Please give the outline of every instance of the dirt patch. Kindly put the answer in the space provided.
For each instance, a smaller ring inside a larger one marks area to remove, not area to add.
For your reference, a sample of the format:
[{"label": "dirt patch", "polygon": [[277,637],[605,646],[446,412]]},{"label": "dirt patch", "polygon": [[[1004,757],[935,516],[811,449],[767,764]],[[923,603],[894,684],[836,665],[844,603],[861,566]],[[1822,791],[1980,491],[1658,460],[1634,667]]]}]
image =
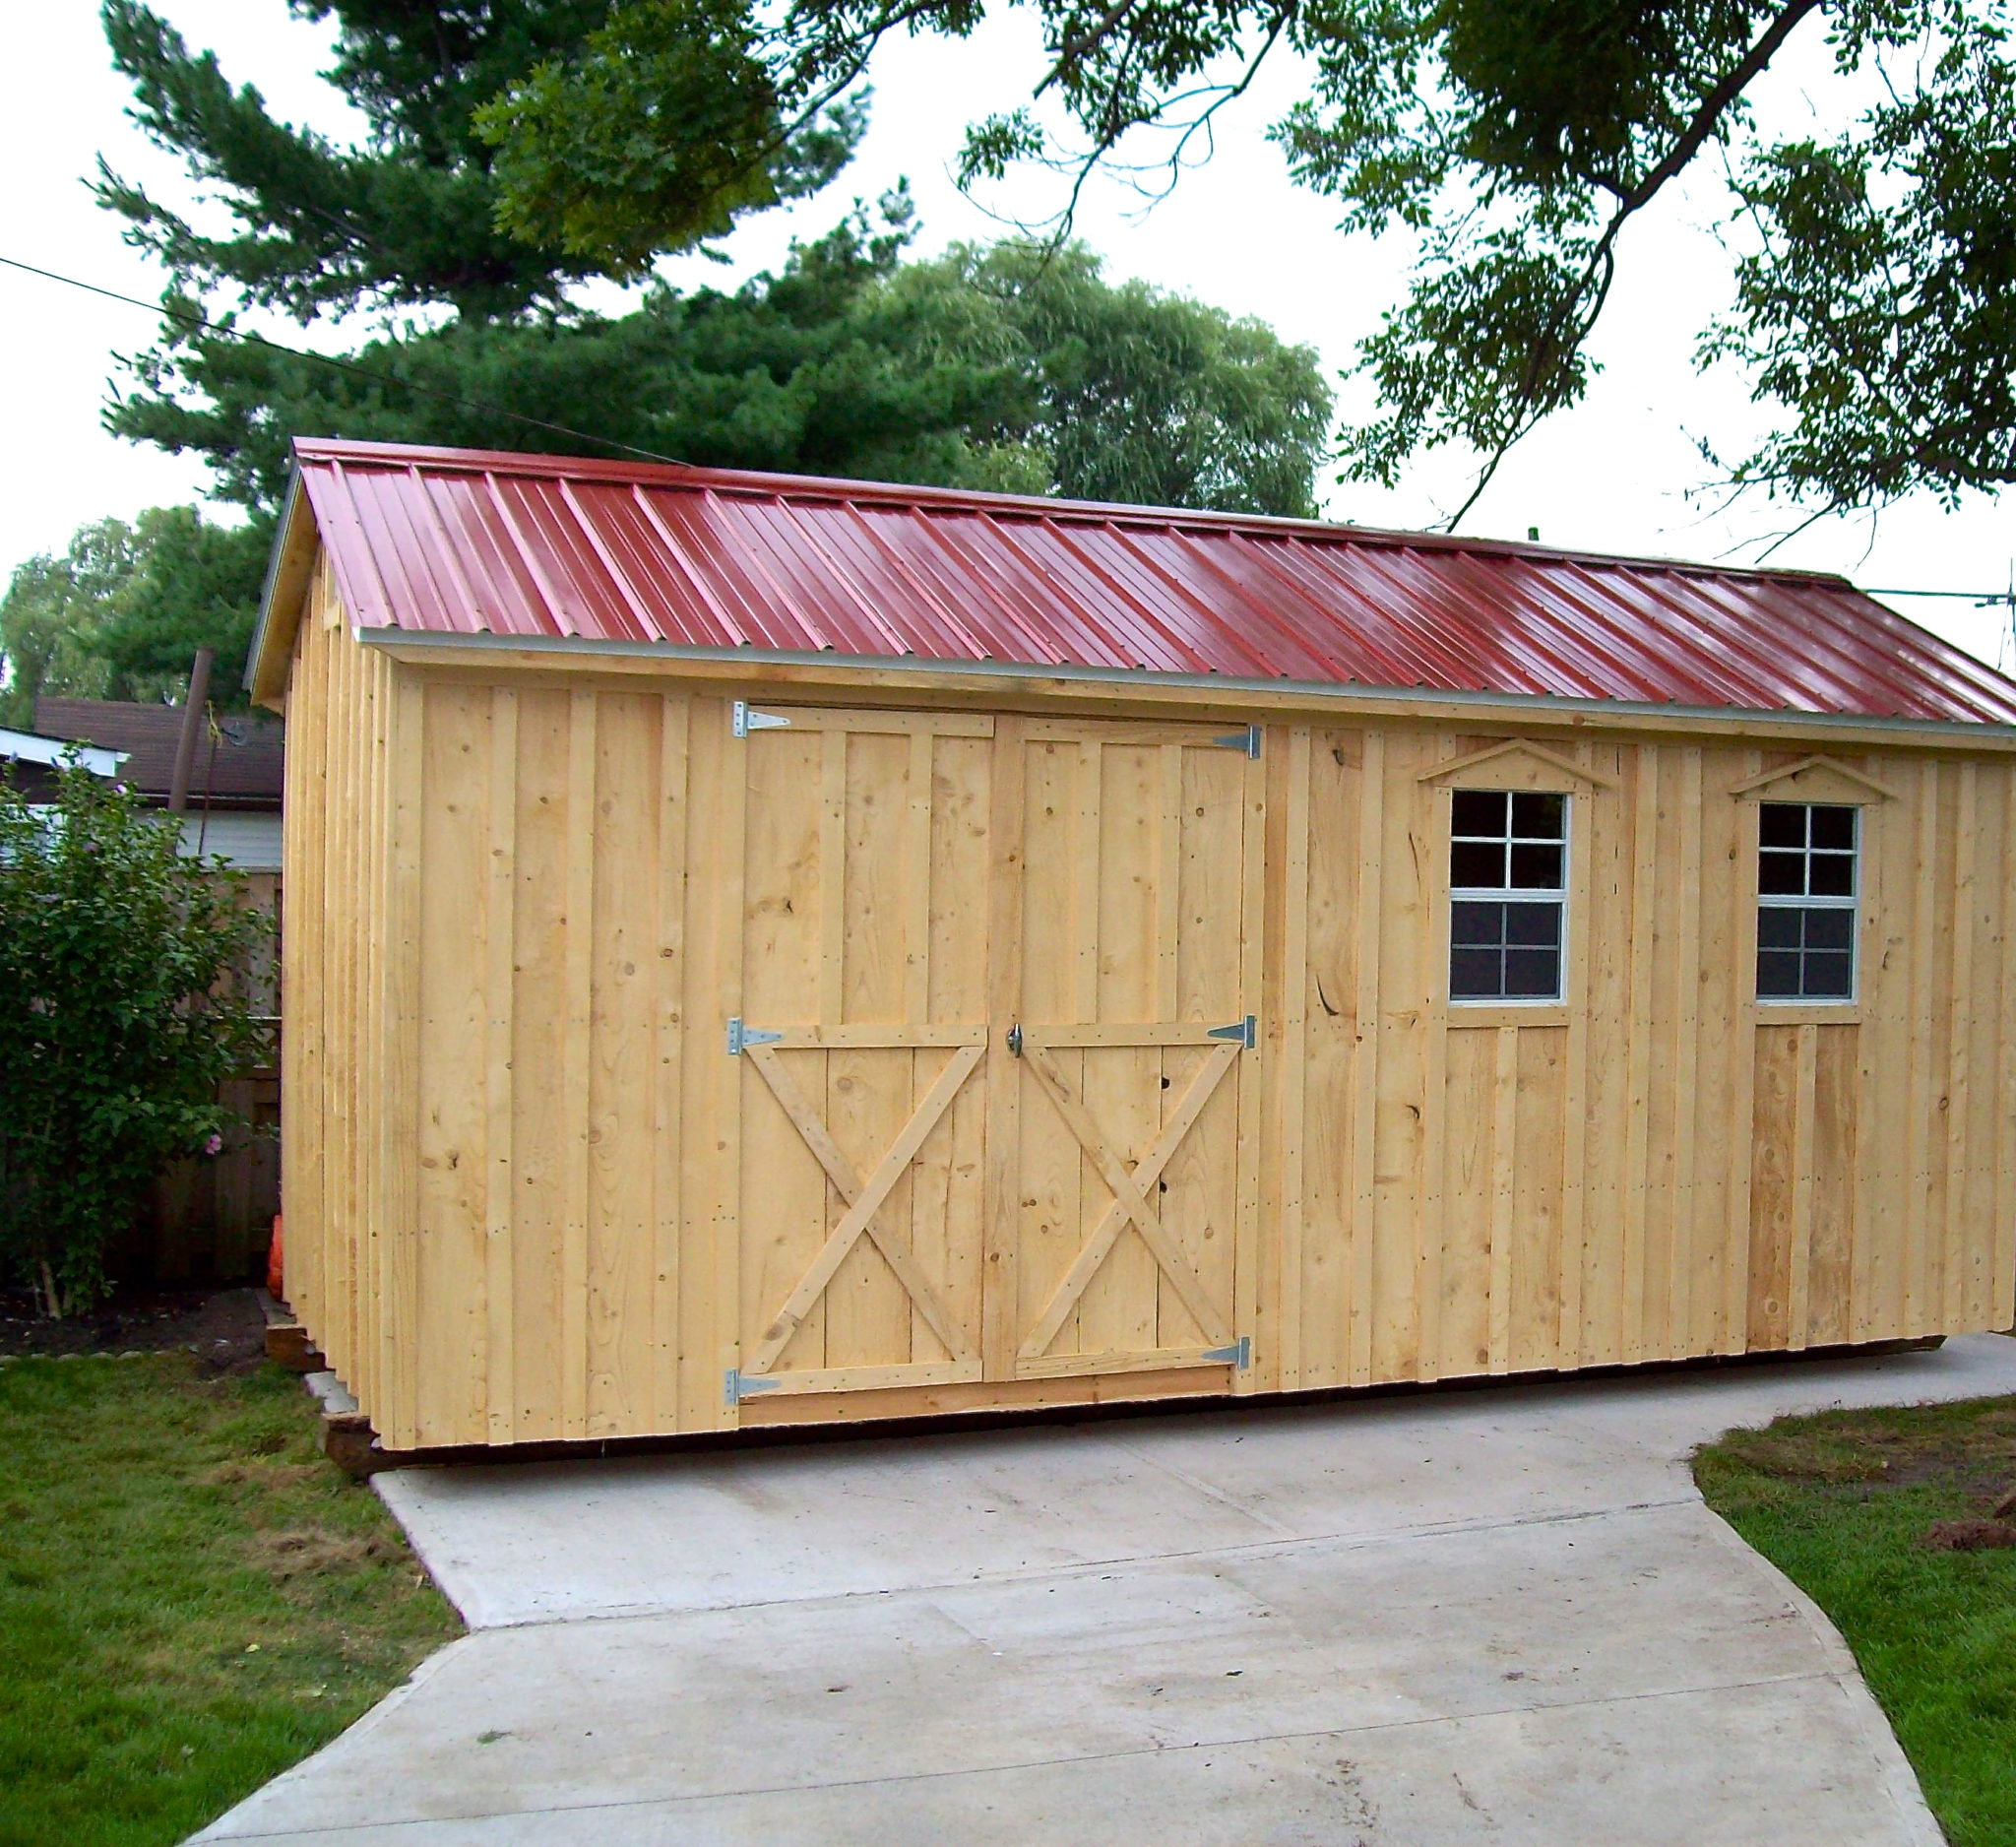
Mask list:
[{"label": "dirt patch", "polygon": [[1946,1490],[1979,1501],[1983,1514],[2004,1515],[1999,1503],[2016,1484],[2016,1402],[2004,1400],[1950,1406],[1841,1412],[1782,1421],[1762,1431],[1730,1433],[1719,1446],[1721,1452],[1749,1470],[1787,1483],[1846,1488],[1868,1494],[1916,1488]]},{"label": "dirt patch", "polygon": [[1762,1432],[1732,1433],[1724,1444],[1748,1467],[1781,1481],[1837,1485],[1887,1482],[1894,1485],[1900,1478],[1894,1471],[1895,1460],[1871,1436],[1858,1440],[1848,1433],[1828,1431],[1782,1431],[1776,1427]]},{"label": "dirt patch", "polygon": [[1873,1504],[1912,1494],[1928,1524],[1915,1529],[1915,1545],[1922,1552],[1948,1554],[2016,1551],[2016,1400],[2001,1399],[1938,1406],[1844,1411],[1780,1420],[1762,1431],[1734,1431],[1702,1452],[1700,1480],[1716,1505],[1716,1488],[1737,1496],[1754,1495],[1768,1480],[1778,1495],[1825,1497],[1822,1502]]},{"label": "dirt patch", "polygon": [[260,1534],[254,1545],[259,1561],[282,1583],[293,1578],[346,1572],[389,1555],[387,1545],[378,1537],[355,1534],[341,1534],[310,1528]]},{"label": "dirt patch", "polygon": [[1926,1531],[1920,1543],[1923,1549],[1936,1552],[1967,1552],[1986,1550],[2016,1549],[2016,1525],[1990,1519],[1957,1519],[1934,1522]]},{"label": "dirt patch", "polygon": [[240,1372],[257,1366],[265,1354],[264,1318],[254,1292],[247,1288],[214,1289],[151,1289],[122,1292],[94,1310],[53,1322],[39,1316],[32,1298],[25,1292],[0,1293],[0,1357],[38,1355],[54,1357],[184,1350],[215,1372]]}]

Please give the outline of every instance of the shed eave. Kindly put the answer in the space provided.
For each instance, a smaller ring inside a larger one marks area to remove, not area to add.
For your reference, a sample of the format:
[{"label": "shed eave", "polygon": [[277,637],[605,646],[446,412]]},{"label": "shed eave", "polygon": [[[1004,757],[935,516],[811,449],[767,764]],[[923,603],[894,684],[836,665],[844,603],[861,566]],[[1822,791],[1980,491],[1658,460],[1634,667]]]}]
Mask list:
[{"label": "shed eave", "polygon": [[1654,728],[1664,721],[1708,722],[1794,736],[1818,731],[1874,732],[1953,745],[1966,738],[1999,750],[2016,749],[2016,724],[1581,697],[1149,670],[1102,667],[843,654],[827,651],[728,648],[575,636],[450,633],[371,625],[353,630],[358,642],[422,657],[452,655],[552,656],[565,659],[625,658],[666,661],[722,668],[789,668],[912,679],[920,691],[951,680],[976,677],[1012,682],[1073,682],[1116,688],[1204,690],[1237,699],[1264,694],[1271,702],[1320,703],[1348,711],[1377,712],[1382,708],[1442,708],[1471,718],[1497,714],[1525,724],[1545,716],[1570,726],[1592,716],[1642,722]]},{"label": "shed eave", "polygon": [[259,614],[248,654],[243,682],[254,705],[282,710],[294,638],[307,594],[315,556],[316,530],[298,460],[294,461],[262,590]]}]

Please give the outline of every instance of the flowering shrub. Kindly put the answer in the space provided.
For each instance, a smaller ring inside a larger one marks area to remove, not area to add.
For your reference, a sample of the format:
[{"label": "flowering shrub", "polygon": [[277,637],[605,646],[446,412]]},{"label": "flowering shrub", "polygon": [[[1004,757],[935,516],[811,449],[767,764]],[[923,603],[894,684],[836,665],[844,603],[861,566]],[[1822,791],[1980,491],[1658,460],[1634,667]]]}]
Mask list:
[{"label": "flowering shrub", "polygon": [[242,880],[219,862],[182,857],[175,823],[78,767],[64,770],[54,806],[32,809],[20,793],[0,780],[0,1262],[35,1289],[47,1313],[61,1316],[104,1294],[104,1251],[131,1223],[152,1180],[173,1158],[220,1151],[229,1118],[218,1101],[220,1082],[253,1062],[260,1030],[247,998],[254,958],[273,926],[244,901]]}]

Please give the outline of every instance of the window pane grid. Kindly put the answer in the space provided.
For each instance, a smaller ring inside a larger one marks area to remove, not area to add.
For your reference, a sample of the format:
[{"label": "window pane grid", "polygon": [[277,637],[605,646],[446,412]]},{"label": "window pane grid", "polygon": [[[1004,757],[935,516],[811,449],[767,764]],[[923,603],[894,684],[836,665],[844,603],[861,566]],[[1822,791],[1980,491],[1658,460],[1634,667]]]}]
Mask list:
[{"label": "window pane grid", "polygon": [[1450,999],[1550,1001],[1561,996],[1567,800],[1558,794],[1461,790],[1453,794],[1450,862]]},{"label": "window pane grid", "polygon": [[1855,993],[1855,942],[1858,899],[1858,810],[1840,804],[1765,803],[1761,805],[1758,885],[1757,993],[1760,1000],[1852,1000]]}]

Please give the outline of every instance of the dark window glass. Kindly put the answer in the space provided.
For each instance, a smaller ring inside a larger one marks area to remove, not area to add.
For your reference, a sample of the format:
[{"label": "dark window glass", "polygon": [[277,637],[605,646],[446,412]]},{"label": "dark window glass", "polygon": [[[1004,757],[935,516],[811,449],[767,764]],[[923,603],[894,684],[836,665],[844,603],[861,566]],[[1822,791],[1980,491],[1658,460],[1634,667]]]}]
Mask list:
[{"label": "dark window glass", "polygon": [[1510,886],[1522,890],[1557,890],[1562,888],[1562,847],[1516,842],[1510,849],[1511,873]]},{"label": "dark window glass", "polygon": [[1453,833],[1458,836],[1480,836],[1503,838],[1507,832],[1507,796],[1504,792],[1466,791],[1458,790],[1453,795]]},{"label": "dark window glass", "polygon": [[1757,994],[1762,999],[1847,1000],[1853,998],[1857,877],[1857,809],[1845,804],[1766,803],[1761,806],[1759,821]]},{"label": "dark window glass", "polygon": [[1458,902],[1452,906],[1452,942],[1466,946],[1499,946],[1503,940],[1503,906],[1499,904],[1472,902]]},{"label": "dark window glass", "polygon": [[1500,843],[1460,840],[1451,842],[1451,888],[1499,888],[1504,886],[1506,848]]},{"label": "dark window glass", "polygon": [[1765,849],[1760,854],[1759,890],[1768,894],[1804,895],[1804,859],[1802,854],[1781,852]]},{"label": "dark window glass", "polygon": [[1559,993],[1559,952],[1555,950],[1530,950],[1508,949],[1505,958],[1505,996],[1521,998],[1553,998]]},{"label": "dark window glass", "polygon": [[1760,949],[1758,957],[1758,994],[1764,998],[1796,998],[1800,992],[1801,956],[1796,952]]},{"label": "dark window glass", "polygon": [[1451,961],[1451,998],[1496,998],[1502,996],[1502,954],[1497,949],[1452,948]]},{"label": "dark window glass", "polygon": [[1806,808],[1804,804],[1763,803],[1760,817],[1760,842],[1762,846],[1803,850],[1806,845]]},{"label": "dark window glass", "polygon": [[1565,796],[1554,793],[1519,793],[1512,796],[1512,832],[1514,837],[1527,840],[1561,841],[1565,839]]},{"label": "dark window glass", "polygon": [[1760,907],[1758,921],[1758,942],[1760,949],[1799,949],[1802,945],[1802,921],[1804,913],[1796,907]]},{"label": "dark window glass", "polygon": [[1505,941],[1513,946],[1558,948],[1560,939],[1560,908],[1558,904],[1515,903],[1503,906]]},{"label": "dark window glass", "polygon": [[1557,794],[1458,791],[1452,796],[1451,890],[1561,891],[1563,885],[1566,812],[1565,797]]}]

